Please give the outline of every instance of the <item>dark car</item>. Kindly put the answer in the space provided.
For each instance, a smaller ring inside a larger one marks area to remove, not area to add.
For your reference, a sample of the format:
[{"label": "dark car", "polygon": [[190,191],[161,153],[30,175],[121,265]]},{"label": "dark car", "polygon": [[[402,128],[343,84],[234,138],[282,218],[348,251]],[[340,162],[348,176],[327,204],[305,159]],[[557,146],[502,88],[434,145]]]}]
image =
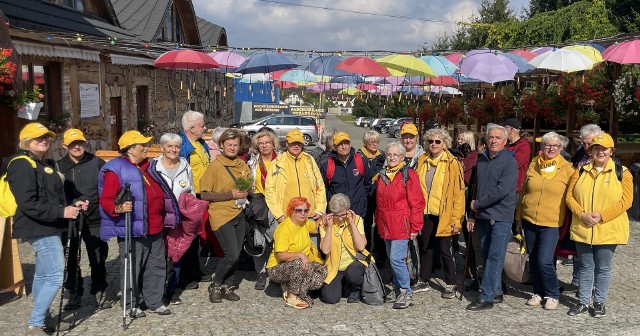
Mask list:
[{"label": "dark car", "polygon": [[364,117],[360,122],[360,126],[367,128],[370,127],[371,123],[373,122],[374,118],[370,117]]},{"label": "dark car", "polygon": [[403,117],[395,120],[388,128],[388,129],[387,133],[391,136],[398,138],[400,137],[400,129],[404,123],[410,122],[411,123],[413,122],[413,118],[409,117]]},{"label": "dark car", "polygon": [[381,118],[372,128],[382,134],[387,134],[390,127],[395,121],[395,119],[389,118]]}]

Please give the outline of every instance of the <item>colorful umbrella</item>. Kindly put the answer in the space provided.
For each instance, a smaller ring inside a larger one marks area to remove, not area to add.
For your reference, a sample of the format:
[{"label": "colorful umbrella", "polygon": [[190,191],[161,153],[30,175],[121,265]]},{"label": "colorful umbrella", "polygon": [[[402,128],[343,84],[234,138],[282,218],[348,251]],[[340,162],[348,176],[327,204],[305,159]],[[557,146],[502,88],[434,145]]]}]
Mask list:
[{"label": "colorful umbrella", "polygon": [[613,62],[621,64],[640,64],[640,40],[632,40],[614,44],[607,48],[602,54],[604,60]]},{"label": "colorful umbrella", "polygon": [[356,95],[362,91],[354,87],[350,87],[343,89],[338,92],[340,94],[352,95]]},{"label": "colorful umbrella", "polygon": [[292,69],[298,67],[299,65],[285,55],[276,53],[265,53],[261,54],[258,54],[251,56],[244,61],[235,71],[242,74],[253,73],[268,73],[279,70]]},{"label": "colorful umbrella", "polygon": [[519,68],[514,63],[498,51],[486,49],[469,51],[462,60],[460,64],[460,68],[467,77],[493,84],[502,81],[513,80]]},{"label": "colorful umbrella", "polygon": [[541,47],[539,48],[533,49],[531,52],[537,55],[540,55],[548,51],[550,51],[554,49],[553,47]]},{"label": "colorful umbrella", "polygon": [[429,65],[436,75],[441,76],[448,76],[452,75],[457,72],[459,72],[459,68],[453,63],[449,60],[443,56],[435,56],[432,55],[428,56],[423,56],[419,58]]},{"label": "colorful umbrella", "polygon": [[296,83],[287,81],[276,81],[273,86],[283,89],[297,88],[298,86]]},{"label": "colorful umbrella", "polygon": [[462,95],[463,93],[459,90],[455,88],[451,87],[432,86],[430,90],[429,91],[433,93],[438,93],[450,95]]},{"label": "colorful umbrella", "polygon": [[305,69],[316,75],[327,77],[332,77],[349,75],[352,73],[337,69],[336,70],[336,65],[344,60],[343,58],[336,55],[332,55],[328,56],[320,56],[312,60]]},{"label": "colorful umbrella", "polygon": [[510,53],[504,53],[503,55],[509,59],[515,64],[517,65],[518,69],[517,73],[525,73],[533,71],[535,68],[529,64],[527,59],[516,54]]},{"label": "colorful umbrella", "polygon": [[379,88],[375,85],[370,83],[362,83],[356,85],[356,88],[362,91],[377,91],[378,89]]},{"label": "colorful umbrella", "polygon": [[601,54],[605,49],[602,45],[593,43],[582,43],[579,45],[589,46],[594,48],[600,52]]},{"label": "colorful umbrella", "polygon": [[537,68],[565,72],[572,72],[586,70],[593,68],[594,63],[582,53],[564,49],[554,49],[544,53],[529,61],[529,64]]},{"label": "colorful umbrella", "polygon": [[464,55],[460,53],[455,53],[444,56],[444,57],[456,65],[459,65],[461,61],[464,57]]},{"label": "colorful umbrella", "polygon": [[197,70],[219,68],[219,64],[205,53],[198,51],[186,49],[179,49],[170,51],[163,54],[154,61],[154,66],[158,68],[177,69]]},{"label": "colorful umbrella", "polygon": [[388,96],[392,95],[395,91],[393,88],[387,85],[384,85],[380,87],[376,93],[381,96]]},{"label": "colorful umbrella", "polygon": [[394,86],[410,84],[409,83],[405,76],[390,76],[388,77],[384,77],[376,81],[375,80],[375,84],[390,85],[396,85]]},{"label": "colorful umbrella", "polygon": [[317,77],[312,73],[306,70],[298,69],[290,70],[282,74],[279,79],[283,81],[287,81],[297,83],[309,83],[313,82],[314,83],[318,82]]},{"label": "colorful umbrella", "polygon": [[353,75],[344,76],[340,76],[332,78],[329,82],[331,83],[352,84],[363,83],[365,82],[364,78],[358,75],[355,75],[351,74]]},{"label": "colorful umbrella", "polygon": [[425,80],[422,84],[427,85],[435,85],[442,86],[453,85],[457,85],[459,82],[454,78],[450,76],[439,76],[436,78],[430,78]]},{"label": "colorful umbrella", "polygon": [[590,46],[582,45],[573,45],[571,46],[567,46],[562,48],[562,49],[574,51],[579,52],[583,54],[588,58],[595,64],[602,62],[603,60],[601,53],[595,48]]},{"label": "colorful umbrella", "polygon": [[509,52],[510,54],[514,54],[526,59],[528,61],[529,61],[537,56],[539,54],[536,54],[530,51],[526,50],[522,50],[518,49],[520,50],[514,50]]},{"label": "colorful umbrella", "polygon": [[238,54],[234,53],[230,51],[222,51],[218,52],[215,52],[207,54],[218,63],[221,67],[226,69],[231,68],[231,69],[236,68],[245,61],[246,58]]},{"label": "colorful umbrella", "polygon": [[335,67],[337,69],[357,74],[368,76],[382,76],[386,77],[391,75],[387,69],[379,64],[375,61],[367,57],[357,56],[347,58],[347,59],[337,64]]},{"label": "colorful umbrella", "polygon": [[430,66],[420,59],[411,55],[394,54],[390,54],[375,61],[387,68],[392,76],[418,76],[435,77],[437,76]]}]

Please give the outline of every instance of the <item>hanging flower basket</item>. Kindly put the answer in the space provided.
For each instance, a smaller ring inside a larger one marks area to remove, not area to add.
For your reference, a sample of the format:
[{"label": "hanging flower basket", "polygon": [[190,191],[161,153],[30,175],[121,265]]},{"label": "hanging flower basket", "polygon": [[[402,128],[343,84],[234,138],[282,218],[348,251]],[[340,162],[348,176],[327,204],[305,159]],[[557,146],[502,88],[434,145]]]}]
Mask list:
[{"label": "hanging flower basket", "polygon": [[34,102],[30,102],[32,103],[27,103],[24,105],[18,107],[18,118],[20,118],[30,120],[35,120],[38,118],[39,114],[40,111],[44,104],[44,103],[40,102],[36,103]]}]

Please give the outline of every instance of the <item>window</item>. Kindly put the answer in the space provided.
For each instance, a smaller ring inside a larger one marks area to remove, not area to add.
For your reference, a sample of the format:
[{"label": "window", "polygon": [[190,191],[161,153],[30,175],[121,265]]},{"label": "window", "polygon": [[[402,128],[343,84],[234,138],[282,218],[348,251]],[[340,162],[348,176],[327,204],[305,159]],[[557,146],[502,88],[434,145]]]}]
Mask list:
[{"label": "window", "polygon": [[316,123],[314,119],[310,118],[301,118],[301,124],[302,126],[306,126],[315,125]]},{"label": "window", "polygon": [[298,125],[299,123],[299,118],[293,117],[285,117],[283,121],[283,125]]},{"label": "window", "polygon": [[83,0],[48,0],[48,3],[49,2],[63,6],[74,9],[80,11],[84,11],[84,5]]},{"label": "window", "polygon": [[180,43],[184,43],[185,39],[182,25],[182,21],[179,14],[175,3],[167,12],[163,21],[162,26],[155,40],[156,40]]},{"label": "window", "polygon": [[29,60],[24,60],[22,66],[22,89],[29,90],[35,85],[39,86],[41,92],[44,96],[43,102],[44,104],[40,112],[40,116],[45,118],[45,120],[52,120],[62,116],[61,73],[61,66],[59,62],[29,63]]},{"label": "window", "polygon": [[279,125],[280,123],[280,119],[282,118],[275,117],[274,118],[270,118],[265,121],[265,125]]}]

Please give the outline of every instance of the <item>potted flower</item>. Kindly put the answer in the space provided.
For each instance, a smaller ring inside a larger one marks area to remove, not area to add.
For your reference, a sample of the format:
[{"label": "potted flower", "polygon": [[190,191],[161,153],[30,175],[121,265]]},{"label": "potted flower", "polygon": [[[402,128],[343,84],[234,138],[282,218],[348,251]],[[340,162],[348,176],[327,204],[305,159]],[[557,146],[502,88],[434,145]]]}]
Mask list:
[{"label": "potted flower", "polygon": [[42,100],[44,96],[40,91],[39,86],[35,85],[32,90],[26,90],[14,95],[12,106],[18,113],[18,117],[30,120],[36,120],[43,105]]},{"label": "potted flower", "polygon": [[15,75],[17,67],[15,63],[11,61],[13,50],[11,49],[0,48],[0,106],[11,106],[15,93],[13,90],[13,84],[15,79]]}]

